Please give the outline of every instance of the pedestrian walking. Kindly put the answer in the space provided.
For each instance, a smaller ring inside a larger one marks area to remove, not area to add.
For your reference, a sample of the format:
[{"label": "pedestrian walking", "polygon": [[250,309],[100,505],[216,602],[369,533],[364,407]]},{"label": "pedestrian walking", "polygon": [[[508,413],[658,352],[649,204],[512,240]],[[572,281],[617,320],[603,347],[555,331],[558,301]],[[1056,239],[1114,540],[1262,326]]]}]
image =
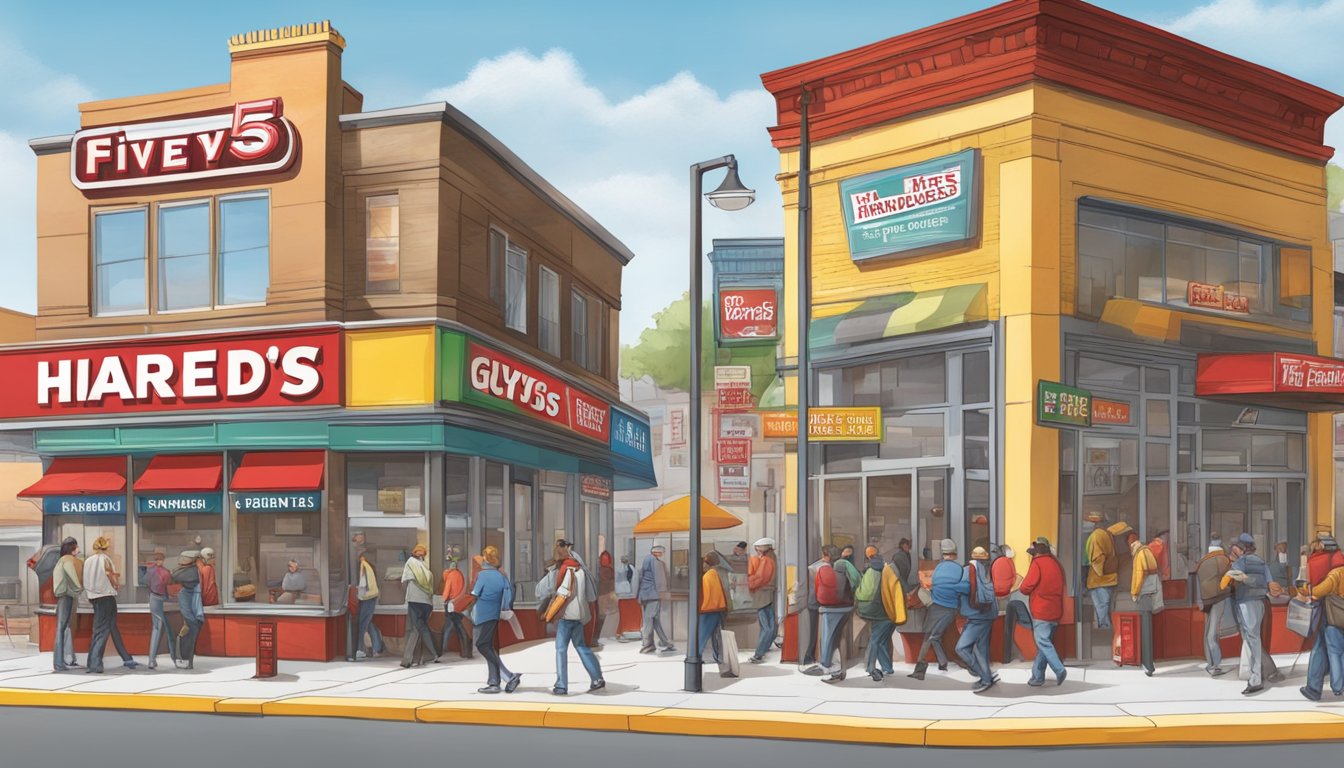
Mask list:
[{"label": "pedestrian walking", "polygon": [[1030,565],[1020,587],[1020,592],[1028,597],[1034,640],[1037,650],[1028,684],[1033,687],[1042,687],[1047,666],[1055,673],[1057,685],[1062,685],[1068,675],[1053,642],[1053,637],[1063,614],[1065,579],[1063,568],[1055,557],[1048,538],[1039,536],[1027,551],[1031,559]]},{"label": "pedestrian walking", "polygon": [[148,590],[152,626],[147,665],[149,669],[157,669],[157,657],[161,643],[165,643],[169,654],[176,667],[177,649],[165,611],[165,604],[168,598],[168,589],[171,582],[171,574],[164,565],[165,553],[157,550],[147,564],[143,580]]},{"label": "pedestrian walking", "polygon": [[[1271,652],[1272,610],[1268,595],[1268,584],[1261,599],[1262,607],[1262,619],[1260,625],[1260,658],[1261,680],[1265,683],[1277,683],[1285,680],[1285,675],[1279,670]],[[1247,553],[1240,538],[1230,547],[1230,558],[1234,563]],[[1240,630],[1241,614],[1234,606],[1233,611]],[[1266,562],[1266,579],[1268,572]]]},{"label": "pedestrian walking", "polygon": [[[380,595],[377,573],[369,558],[368,552],[365,548],[358,551],[358,576],[356,588],[356,595],[358,608],[355,658],[359,660],[383,654],[385,650],[384,640],[380,630],[373,622]],[[370,645],[364,646],[364,640],[367,636]]]},{"label": "pedestrian walking", "polygon": [[433,577],[429,567],[422,560],[427,554],[427,547],[417,544],[406,561],[401,580],[406,589],[407,633],[401,667],[421,666],[431,659],[437,664],[440,655],[428,623],[432,611]]},{"label": "pedestrian walking", "polygon": [[1153,655],[1153,615],[1161,611],[1162,601],[1161,585],[1156,558],[1147,545],[1143,543],[1136,532],[1131,531],[1127,536],[1127,542],[1132,555],[1132,575],[1130,591],[1140,615],[1141,639],[1141,662],[1147,676],[1151,677],[1155,671]]},{"label": "pedestrian walking", "polygon": [[478,561],[480,569],[470,593],[474,598],[472,621],[476,631],[476,648],[487,662],[488,672],[487,685],[477,691],[486,694],[497,694],[501,692],[500,681],[505,683],[503,690],[508,693],[513,693],[521,682],[521,675],[508,670],[495,648],[495,639],[499,622],[512,619],[513,587],[500,569],[500,552],[494,545],[488,545],[482,551]]},{"label": "pedestrian walking", "polygon": [[807,667],[816,663],[820,634],[820,605],[817,599],[816,590],[816,576],[824,561],[820,559],[809,565],[806,585],[807,593],[806,609],[807,613],[807,647],[803,654],[802,666]]},{"label": "pedestrian walking", "polygon": [[880,682],[886,676],[894,674],[893,661],[891,651],[891,641],[896,625],[888,616],[883,591],[883,576],[887,569],[885,562],[879,554],[874,553],[870,557],[855,594],[857,614],[869,625],[869,640],[864,669],[875,682]]},{"label": "pedestrian walking", "polygon": [[[850,618],[854,609],[854,595],[861,578],[856,568],[843,555],[843,550],[833,545],[826,545],[822,551],[822,564],[817,571],[815,587],[819,608],[821,649],[817,661],[817,666],[806,671],[814,675],[828,674],[825,682],[833,683],[845,680],[847,661],[843,640],[848,630]],[[837,661],[833,665],[831,659],[838,655]]]},{"label": "pedestrian walking", "polygon": [[1242,533],[1238,538],[1235,549],[1240,549],[1241,553],[1220,581],[1222,587],[1233,585],[1233,601],[1238,614],[1243,646],[1249,650],[1249,679],[1247,687],[1242,691],[1243,695],[1251,695],[1263,690],[1262,660],[1264,653],[1261,643],[1261,625],[1265,615],[1264,601],[1267,595],[1268,571],[1266,564],[1256,553],[1255,539],[1248,533]]},{"label": "pedestrian walking", "polygon": [[[1336,697],[1344,695],[1344,626],[1331,621],[1332,617],[1339,620],[1342,604],[1336,602],[1337,607],[1333,610],[1322,602],[1318,602],[1315,612],[1316,633],[1308,665],[1306,685],[1298,690],[1308,700],[1318,701],[1322,698],[1325,678],[1328,668],[1331,690]],[[1330,571],[1319,584],[1311,585],[1303,584],[1300,591],[1311,601],[1344,601],[1344,565]]]},{"label": "pedestrian walking", "polygon": [[1335,538],[1327,533],[1317,533],[1316,539],[1311,542],[1307,565],[1307,573],[1306,577],[1312,586],[1322,583],[1330,572],[1336,568],[1344,566],[1344,552],[1341,551]]},{"label": "pedestrian walking", "polygon": [[1119,561],[1112,532],[1106,528],[1103,516],[1094,511],[1087,514],[1087,519],[1094,527],[1085,544],[1085,551],[1088,562],[1086,585],[1095,613],[1095,622],[1098,629],[1110,629],[1113,593],[1118,584],[1118,573]]},{"label": "pedestrian walking", "polygon": [[443,588],[441,594],[443,600],[445,617],[440,644],[440,654],[447,654],[450,634],[457,637],[459,645],[459,656],[463,659],[473,659],[471,635],[465,624],[465,612],[470,605],[470,597],[466,580],[459,568],[461,550],[457,545],[449,546],[445,559],[447,564],[443,574]]},{"label": "pedestrian walking", "polygon": [[1213,677],[1221,676],[1227,671],[1222,668],[1222,653],[1220,645],[1220,627],[1224,622],[1228,611],[1233,609],[1229,600],[1231,589],[1223,585],[1223,578],[1231,566],[1231,560],[1223,549],[1221,540],[1215,536],[1211,541],[1207,552],[1196,567],[1196,575],[1202,611],[1205,615],[1204,646],[1206,661],[1205,671]]},{"label": "pedestrian walking", "polygon": [[180,614],[185,622],[176,639],[177,647],[175,666],[180,669],[194,669],[194,659],[196,644],[204,619],[203,608],[201,600],[199,565],[199,551],[189,550],[181,553],[178,558],[178,567],[172,572],[171,581],[180,587],[177,596]]},{"label": "pedestrian walking", "polygon": [[594,619],[591,647],[596,649],[602,647],[601,639],[605,624],[608,617],[619,613],[619,603],[616,588],[616,574],[613,556],[609,551],[602,551],[599,556],[599,564],[597,576],[597,609]]},{"label": "pedestrian walking", "polygon": [[774,540],[768,537],[757,540],[754,545],[755,554],[750,558],[748,566],[748,587],[751,598],[751,606],[756,610],[759,628],[759,638],[754,655],[748,659],[753,663],[762,663],[766,654],[771,650],[777,635],[778,626],[776,608],[777,585],[776,581],[777,565]]},{"label": "pedestrian walking", "polygon": [[662,602],[668,591],[668,582],[666,565],[661,561],[666,549],[661,545],[654,545],[642,564],[639,573],[637,596],[642,609],[641,646],[640,653],[655,653],[655,634],[659,645],[657,649],[666,654],[676,653],[676,649],[669,640],[660,618]]},{"label": "pedestrian walking", "polygon": [[53,592],[56,597],[57,621],[53,651],[53,671],[67,671],[70,667],[79,665],[74,661],[75,655],[72,637],[71,624],[76,608],[76,599],[83,590],[82,572],[83,565],[78,558],[79,549],[77,540],[72,537],[68,537],[63,540],[60,550],[60,555],[53,572]]},{"label": "pedestrian walking", "polygon": [[1032,626],[1032,619],[1024,596],[1017,591],[1022,579],[1017,573],[1014,560],[1015,552],[1011,546],[1005,544],[998,547],[996,551],[991,551],[990,572],[999,609],[1004,618],[1003,627],[1003,664],[1011,663],[1016,655],[1026,661],[1026,657],[1017,645],[1015,631],[1017,625],[1022,624],[1030,630]]},{"label": "pedestrian walking", "polygon": [[974,693],[981,693],[993,686],[999,678],[992,672],[989,650],[990,633],[997,615],[997,603],[994,597],[994,589],[988,566],[989,553],[984,547],[974,547],[956,588],[959,596],[959,610],[967,623],[955,650],[966,663],[971,673],[980,679],[973,688]]},{"label": "pedestrian walking", "polygon": [[120,578],[108,553],[112,543],[105,537],[99,537],[93,544],[93,555],[85,561],[83,569],[83,581],[84,591],[94,610],[94,627],[86,664],[86,673],[101,674],[104,670],[103,655],[109,636],[125,667],[133,669],[139,665],[126,650],[117,625],[117,605],[116,596],[120,586]]},{"label": "pedestrian walking", "polygon": [[[714,661],[719,664],[723,663],[722,649],[717,641],[717,633],[723,629],[728,609],[728,586],[720,570],[722,559],[716,551],[711,550],[702,557],[701,593],[699,608],[700,618],[697,642],[697,653],[703,661],[707,644],[711,649]],[[737,677],[730,671],[722,673],[724,677]]]},{"label": "pedestrian walking", "polygon": [[957,562],[957,545],[953,539],[945,539],[940,542],[942,559],[933,570],[931,591],[933,603],[927,610],[924,640],[917,655],[915,669],[908,677],[919,680],[924,680],[927,667],[926,655],[931,648],[935,652],[940,672],[948,669],[948,657],[943,644],[945,633],[955,620],[960,602],[960,596],[957,585],[962,581],[962,569]]},{"label": "pedestrian walking", "polygon": [[584,627],[590,618],[590,609],[585,597],[589,575],[572,556],[570,547],[564,544],[555,546],[554,558],[558,571],[555,595],[549,606],[545,618],[547,622],[556,622],[556,657],[557,677],[551,693],[558,696],[568,695],[568,649],[572,645],[578,653],[581,661],[590,678],[589,692],[601,690],[605,685],[600,664],[583,637]]}]

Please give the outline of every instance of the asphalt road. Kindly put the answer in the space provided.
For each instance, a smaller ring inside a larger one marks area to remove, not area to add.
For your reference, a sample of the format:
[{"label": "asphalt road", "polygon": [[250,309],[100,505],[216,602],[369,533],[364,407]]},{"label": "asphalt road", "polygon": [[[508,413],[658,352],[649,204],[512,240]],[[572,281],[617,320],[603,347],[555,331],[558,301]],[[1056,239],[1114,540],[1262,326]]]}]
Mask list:
[{"label": "asphalt road", "polygon": [[1334,743],[1301,745],[1097,748],[1034,750],[934,749],[720,738],[283,717],[259,717],[53,709],[0,708],[0,765],[16,768],[55,766],[88,766],[92,768],[141,768],[174,765],[195,768],[341,768],[345,766],[465,766],[470,768],[565,767],[681,768],[904,765],[926,768],[989,766],[996,768],[1093,768],[1163,766],[1236,768],[1272,765],[1336,765],[1344,745]]}]

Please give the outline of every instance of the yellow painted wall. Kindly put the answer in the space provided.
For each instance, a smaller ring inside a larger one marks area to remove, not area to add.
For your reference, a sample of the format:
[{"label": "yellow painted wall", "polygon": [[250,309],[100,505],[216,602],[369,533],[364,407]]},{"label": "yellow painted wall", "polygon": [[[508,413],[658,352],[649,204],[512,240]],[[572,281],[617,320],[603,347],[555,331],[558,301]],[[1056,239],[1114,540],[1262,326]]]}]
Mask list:
[{"label": "yellow painted wall", "polygon": [[346,373],[346,407],[373,407],[427,405],[434,403],[435,361],[435,329],[431,327],[387,330],[350,330],[345,335]]}]

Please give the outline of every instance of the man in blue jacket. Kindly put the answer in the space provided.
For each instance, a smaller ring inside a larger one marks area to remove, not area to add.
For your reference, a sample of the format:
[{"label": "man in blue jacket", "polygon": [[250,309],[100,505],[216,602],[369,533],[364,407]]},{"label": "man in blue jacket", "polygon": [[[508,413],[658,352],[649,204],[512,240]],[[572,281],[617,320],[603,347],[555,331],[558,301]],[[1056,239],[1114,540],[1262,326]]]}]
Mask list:
[{"label": "man in blue jacket", "polygon": [[988,551],[982,547],[977,547],[972,550],[971,559],[963,569],[962,577],[956,586],[959,597],[959,612],[968,620],[955,650],[967,664],[971,672],[981,678],[972,690],[977,694],[991,688],[999,678],[990,670],[989,643],[991,630],[997,615],[997,607],[988,565]]},{"label": "man in blue jacket", "polygon": [[663,653],[675,653],[676,649],[669,640],[660,619],[662,600],[668,591],[666,566],[661,559],[665,551],[663,545],[655,545],[642,563],[638,578],[637,598],[640,602],[642,613],[641,637],[642,641],[640,653],[652,653],[656,650],[654,642],[656,634]]},{"label": "man in blue jacket", "polygon": [[479,558],[481,569],[475,580],[471,593],[476,598],[472,608],[472,620],[476,633],[476,647],[488,664],[488,681],[485,687],[478,689],[479,693],[496,694],[501,692],[501,678],[506,682],[503,691],[513,693],[520,683],[521,674],[512,672],[505,667],[494,646],[498,624],[501,620],[508,621],[513,615],[512,607],[513,593],[512,584],[500,570],[501,558],[498,549],[492,545],[486,545]]},{"label": "man in blue jacket", "polygon": [[1247,687],[1242,692],[1244,696],[1263,691],[1261,630],[1264,618],[1269,576],[1267,564],[1256,553],[1256,544],[1253,536],[1243,532],[1238,538],[1235,548],[1243,552],[1223,577],[1221,584],[1224,588],[1233,584],[1233,600],[1239,621],[1243,647],[1249,647],[1250,660],[1250,675]]},{"label": "man in blue jacket", "polygon": [[938,660],[938,669],[944,671],[948,668],[948,659],[942,643],[943,636],[956,617],[961,595],[959,586],[963,575],[962,568],[957,562],[957,545],[951,538],[940,541],[942,559],[934,569],[931,588],[933,604],[927,610],[924,640],[918,652],[915,669],[908,677],[919,680],[924,680],[927,667],[926,654],[932,648]]}]

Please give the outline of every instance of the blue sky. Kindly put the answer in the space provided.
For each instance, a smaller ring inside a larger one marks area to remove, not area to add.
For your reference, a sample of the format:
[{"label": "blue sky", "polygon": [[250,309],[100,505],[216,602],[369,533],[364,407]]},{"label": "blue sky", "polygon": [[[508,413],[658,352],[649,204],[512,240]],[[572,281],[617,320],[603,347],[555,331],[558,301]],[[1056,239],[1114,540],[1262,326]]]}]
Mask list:
[{"label": "blue sky", "polygon": [[[471,115],[631,246],[638,256],[626,271],[622,339],[631,343],[653,313],[685,290],[685,168],[692,162],[732,152],[740,157],[744,181],[760,190],[760,203],[739,214],[707,213],[706,236],[781,236],[782,218],[773,177],[779,162],[764,130],[774,117],[770,99],[760,86],[760,73],[849,49],[989,6],[973,0],[850,5],[794,1],[644,3],[614,2],[381,3],[251,2],[227,3],[65,3],[56,16],[39,3],[0,5],[0,120],[0,256],[8,279],[0,283],[0,305],[31,312],[35,307],[32,157],[26,139],[75,131],[78,101],[157,92],[225,81],[228,75],[227,37],[237,32],[329,18],[345,37],[344,78],[364,93],[366,110],[447,99]],[[1344,92],[1344,0],[1107,0],[1098,4],[1338,92]],[[1343,116],[1331,122],[1327,136],[1335,146],[1344,145]]]}]

